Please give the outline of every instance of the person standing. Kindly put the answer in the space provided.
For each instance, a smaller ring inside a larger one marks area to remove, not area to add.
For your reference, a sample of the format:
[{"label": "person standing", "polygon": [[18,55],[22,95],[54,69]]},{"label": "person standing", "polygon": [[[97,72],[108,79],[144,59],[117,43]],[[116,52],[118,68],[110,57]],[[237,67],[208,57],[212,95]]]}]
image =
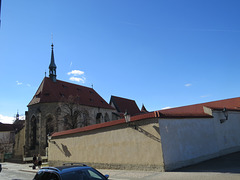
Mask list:
[{"label": "person standing", "polygon": [[35,154],[33,156],[33,167],[31,168],[35,169],[37,165],[37,158]]},{"label": "person standing", "polygon": [[38,167],[40,170],[42,163],[42,158],[40,154],[38,154]]}]

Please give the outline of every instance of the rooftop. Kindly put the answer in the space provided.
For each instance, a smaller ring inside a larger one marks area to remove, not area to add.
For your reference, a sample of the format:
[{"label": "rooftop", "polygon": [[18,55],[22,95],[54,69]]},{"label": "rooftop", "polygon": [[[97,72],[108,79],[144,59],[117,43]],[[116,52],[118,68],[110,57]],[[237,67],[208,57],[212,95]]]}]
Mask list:
[{"label": "rooftop", "polygon": [[56,82],[53,82],[50,78],[46,77],[43,80],[34,96],[28,105],[29,106],[40,103],[64,102],[65,102],[69,100],[69,98],[74,97],[74,102],[79,103],[77,104],[83,105],[108,109],[113,109],[113,107],[108,104],[94,89],[79,85],[70,83],[64,81],[56,80]]}]

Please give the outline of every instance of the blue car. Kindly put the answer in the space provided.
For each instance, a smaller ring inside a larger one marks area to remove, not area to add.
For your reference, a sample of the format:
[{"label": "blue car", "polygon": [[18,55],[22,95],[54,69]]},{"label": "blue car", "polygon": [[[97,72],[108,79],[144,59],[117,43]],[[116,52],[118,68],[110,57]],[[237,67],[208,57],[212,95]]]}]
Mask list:
[{"label": "blue car", "polygon": [[109,175],[102,175],[100,172],[93,168],[83,164],[70,163],[72,164],[64,164],[63,166],[57,167],[44,167],[38,171],[33,180],[106,180],[108,179]]}]

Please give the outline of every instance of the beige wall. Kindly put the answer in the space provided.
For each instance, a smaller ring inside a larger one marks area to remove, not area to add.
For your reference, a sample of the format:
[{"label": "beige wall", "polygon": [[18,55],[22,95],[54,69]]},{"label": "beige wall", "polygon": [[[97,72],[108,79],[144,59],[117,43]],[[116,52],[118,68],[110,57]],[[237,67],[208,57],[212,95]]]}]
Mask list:
[{"label": "beige wall", "polygon": [[19,156],[23,157],[24,153],[25,137],[25,126],[24,128],[20,130],[16,135],[15,133],[15,137],[14,152],[14,156],[21,157]]},{"label": "beige wall", "polygon": [[88,164],[98,168],[130,169],[149,170],[157,169],[163,171],[163,162],[161,145],[159,131],[159,126],[157,120],[151,119],[140,122],[139,120],[137,123],[136,129],[125,124],[107,127],[73,135],[61,136],[58,138],[52,138],[49,144],[49,165],[59,165],[64,162],[79,162]]}]

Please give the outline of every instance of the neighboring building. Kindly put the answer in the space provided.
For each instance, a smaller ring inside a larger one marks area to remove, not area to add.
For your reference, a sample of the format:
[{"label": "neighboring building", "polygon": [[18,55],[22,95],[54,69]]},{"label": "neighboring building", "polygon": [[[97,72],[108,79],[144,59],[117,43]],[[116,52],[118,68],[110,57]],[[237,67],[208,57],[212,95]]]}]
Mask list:
[{"label": "neighboring building", "polygon": [[53,46],[52,44],[51,61],[49,67],[49,77],[45,77],[43,80],[34,96],[28,105],[28,111],[26,116],[25,151],[25,155],[28,156],[39,153],[45,155],[46,151],[48,136],[55,132],[82,127],[94,124],[97,124],[110,121],[115,120],[115,115],[117,111],[104,100],[94,89],[58,80],[56,72],[57,67],[55,63],[53,50]]},{"label": "neighboring building", "polygon": [[141,112],[138,107],[135,101],[133,100],[120,97],[115,96],[111,96],[110,103],[109,103],[113,108],[117,110],[116,116],[122,118],[124,117],[124,114],[127,114],[131,116],[137,115],[142,113]]},{"label": "neighboring building", "polygon": [[24,122],[26,121],[19,119],[19,115],[17,112],[16,119],[13,124],[6,124],[0,123],[0,154],[9,154],[10,156],[6,158],[16,157],[20,157],[21,160],[24,152]]},{"label": "neighboring building", "polygon": [[23,156],[24,156],[25,138],[25,120],[21,120],[18,118],[14,121],[13,125],[14,123],[15,129],[15,137],[14,144],[13,155],[15,159],[19,159],[20,160],[21,158],[21,161]]},{"label": "neighboring building", "polygon": [[130,117],[130,122],[124,119],[93,125],[86,127],[54,133],[49,141],[49,165],[59,165],[64,162],[78,162],[90,164],[98,168],[107,168],[147,170],[157,169],[163,171],[170,170],[193,164],[222,155],[239,151],[240,147],[240,98],[235,98],[205,103],[175,108],[146,113]]},{"label": "neighboring building", "polygon": [[0,123],[0,152],[1,154],[5,154],[7,153],[12,154],[13,152],[14,138],[15,132],[15,128],[13,124],[6,124]]}]

